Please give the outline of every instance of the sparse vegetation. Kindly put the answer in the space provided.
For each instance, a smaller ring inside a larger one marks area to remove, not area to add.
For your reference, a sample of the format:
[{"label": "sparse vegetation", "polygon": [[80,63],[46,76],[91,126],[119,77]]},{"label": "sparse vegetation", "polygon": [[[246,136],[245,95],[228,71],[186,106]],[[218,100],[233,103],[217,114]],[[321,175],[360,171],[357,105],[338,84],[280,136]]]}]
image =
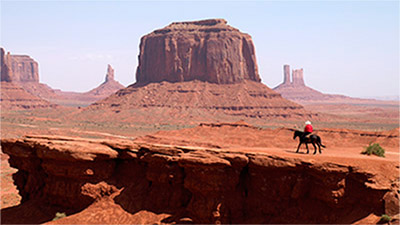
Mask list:
[{"label": "sparse vegetation", "polygon": [[370,155],[372,154],[376,155],[380,157],[385,157],[385,150],[377,143],[375,143],[371,144],[370,142],[369,146],[365,147],[365,150],[361,153],[364,154]]},{"label": "sparse vegetation", "polygon": [[52,221],[53,221],[66,217],[66,215],[63,211],[63,213],[57,212],[55,216]]},{"label": "sparse vegetation", "polygon": [[386,214],[383,214],[381,217],[380,221],[377,223],[387,223],[391,221],[393,219],[391,217]]}]

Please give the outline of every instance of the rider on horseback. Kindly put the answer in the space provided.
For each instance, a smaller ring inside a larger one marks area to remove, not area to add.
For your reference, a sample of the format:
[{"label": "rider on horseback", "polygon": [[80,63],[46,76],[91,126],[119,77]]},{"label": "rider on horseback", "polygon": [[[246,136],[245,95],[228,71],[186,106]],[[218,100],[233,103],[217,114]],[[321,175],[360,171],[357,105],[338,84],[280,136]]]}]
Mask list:
[{"label": "rider on horseback", "polygon": [[313,128],[310,121],[306,121],[305,124],[304,133],[304,137],[306,137],[310,135],[313,131]]}]

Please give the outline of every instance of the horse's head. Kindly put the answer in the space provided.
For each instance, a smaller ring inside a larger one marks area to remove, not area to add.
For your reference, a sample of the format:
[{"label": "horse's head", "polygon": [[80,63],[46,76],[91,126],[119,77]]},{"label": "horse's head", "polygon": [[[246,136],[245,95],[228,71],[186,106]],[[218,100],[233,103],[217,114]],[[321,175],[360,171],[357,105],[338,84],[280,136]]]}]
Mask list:
[{"label": "horse's head", "polygon": [[294,138],[295,140],[298,135],[299,137],[299,132],[297,130],[295,131],[294,132],[293,140]]}]

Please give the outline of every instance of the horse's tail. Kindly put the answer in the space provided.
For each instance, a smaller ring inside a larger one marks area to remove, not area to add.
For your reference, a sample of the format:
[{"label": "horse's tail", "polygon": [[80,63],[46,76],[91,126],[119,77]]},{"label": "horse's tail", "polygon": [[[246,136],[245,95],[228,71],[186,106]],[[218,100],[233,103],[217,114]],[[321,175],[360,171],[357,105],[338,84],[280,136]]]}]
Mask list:
[{"label": "horse's tail", "polygon": [[318,137],[318,141],[321,146],[325,148],[326,148],[326,146],[322,144],[321,138],[318,136],[316,137]]}]

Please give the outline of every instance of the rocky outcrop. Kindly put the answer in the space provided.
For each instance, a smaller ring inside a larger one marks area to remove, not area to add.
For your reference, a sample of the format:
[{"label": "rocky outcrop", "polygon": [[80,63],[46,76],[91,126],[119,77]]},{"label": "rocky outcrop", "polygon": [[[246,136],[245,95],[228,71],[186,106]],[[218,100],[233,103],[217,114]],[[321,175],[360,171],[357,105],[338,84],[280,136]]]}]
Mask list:
[{"label": "rocky outcrop", "polygon": [[305,85],[303,74],[303,68],[299,69],[292,70],[292,78],[290,82],[290,69],[289,65],[284,65],[284,79],[283,83],[272,89],[281,94],[285,98],[291,100],[300,104],[305,104],[311,102],[316,102],[321,101],[326,103],[331,102],[340,102],[342,103],[352,101],[360,101],[361,99],[352,98],[342,95],[325,94],[309,87]]},{"label": "rocky outcrop", "polygon": [[105,82],[112,81],[114,81],[114,70],[110,64],[108,64],[107,68],[106,79],[105,77]]},{"label": "rocky outcrop", "polygon": [[303,69],[296,69],[298,70],[293,70],[292,73],[292,85],[295,86],[305,86],[305,85],[303,77]]},{"label": "rocky outcrop", "polygon": [[290,74],[290,66],[288,65],[284,65],[284,79],[283,84],[288,85],[290,85],[291,81]]},{"label": "rocky outcrop", "polygon": [[227,21],[220,19],[205,20],[189,22],[175,22],[164,28],[155,31],[142,37],[140,45],[139,63],[136,74],[136,81],[139,83],[162,82],[160,81],[179,82],[197,80],[220,84],[230,84],[237,83],[248,80],[260,82],[257,66],[254,46],[250,35],[241,32],[237,29],[227,25]]},{"label": "rocky outcrop", "polygon": [[114,79],[114,69],[110,66],[112,65],[108,65],[107,70],[105,81],[99,86],[98,87],[91,90],[92,91],[87,92],[87,95],[92,96],[100,97],[101,98],[105,98],[119,90],[123,88],[124,88],[124,86]]},{"label": "rocky outcrop", "polygon": [[[396,208],[389,206],[398,199],[398,186],[392,186],[399,175],[393,171],[397,163],[384,160],[373,162],[379,166],[372,168],[367,159],[363,164],[343,164],[335,162],[332,158],[322,158],[318,160],[283,153],[263,152],[248,150],[244,152],[227,149],[217,149],[206,147],[163,145],[122,140],[113,141],[47,136],[37,136],[18,139],[2,140],[1,145],[3,151],[10,156],[9,164],[19,170],[13,177],[22,198],[22,205],[18,207],[2,210],[2,223],[41,223],[51,220],[55,212],[65,212],[69,215],[73,214],[74,220],[77,224],[82,210],[82,221],[88,221],[88,214],[85,209],[96,208],[96,212],[103,210],[104,214],[91,218],[91,222],[107,221],[111,223],[130,223],[128,216],[144,210],[156,213],[165,213],[172,215],[161,222],[167,223],[235,223],[353,223],[372,214],[379,215],[390,212],[391,216],[399,211],[390,211]],[[33,217],[25,216],[27,212],[41,209],[41,213],[36,213]],[[113,214],[111,208],[117,208],[118,214]]]},{"label": "rocky outcrop", "polygon": [[283,83],[277,86],[274,90],[279,90],[285,87],[296,87],[305,86],[303,75],[303,68],[299,69],[296,69],[292,70],[292,77],[290,74],[290,65],[285,65],[283,66],[284,78]]},{"label": "rocky outcrop", "polygon": [[10,55],[9,53],[5,54],[5,50],[2,48],[0,48],[1,56],[0,62],[1,68],[0,67],[1,73],[1,81],[10,82],[12,81],[12,71],[10,65]]},{"label": "rocky outcrop", "polygon": [[30,57],[26,55],[11,55],[10,58],[10,64],[12,72],[12,81],[17,82],[33,82],[38,83],[39,81],[38,67],[38,63]]}]

